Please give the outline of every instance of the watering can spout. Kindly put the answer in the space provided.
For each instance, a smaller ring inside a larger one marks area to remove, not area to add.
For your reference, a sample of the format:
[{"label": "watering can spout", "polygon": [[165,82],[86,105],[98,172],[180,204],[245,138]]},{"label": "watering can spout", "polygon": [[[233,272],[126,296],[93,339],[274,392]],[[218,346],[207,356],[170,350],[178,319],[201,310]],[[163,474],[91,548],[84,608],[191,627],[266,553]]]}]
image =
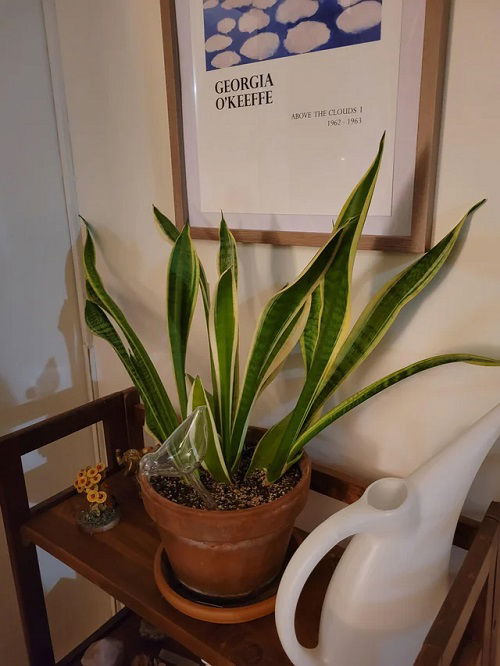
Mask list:
[{"label": "watering can spout", "polygon": [[497,405],[476,422],[453,442],[435,455],[406,479],[413,490],[417,494],[423,522],[430,513],[438,510],[442,515],[452,511],[454,521],[458,520],[458,515],[454,509],[461,510],[471,485],[478,471],[490,450],[500,435],[500,405]]}]

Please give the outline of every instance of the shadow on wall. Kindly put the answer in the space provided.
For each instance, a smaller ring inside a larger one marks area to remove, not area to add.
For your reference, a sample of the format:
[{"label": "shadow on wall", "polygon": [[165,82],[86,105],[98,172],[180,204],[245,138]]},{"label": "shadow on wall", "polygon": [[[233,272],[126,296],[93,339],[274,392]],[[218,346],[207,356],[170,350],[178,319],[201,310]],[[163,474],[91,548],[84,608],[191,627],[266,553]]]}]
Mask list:
[{"label": "shadow on wall", "polygon": [[[34,383],[25,392],[27,402],[19,403],[4,378],[0,377],[0,421],[2,433],[11,432],[20,428],[79,405],[86,401],[85,378],[85,360],[83,354],[82,336],[76,314],[76,305],[66,297],[59,315],[58,329],[65,339],[66,358],[71,384],[66,388],[61,388],[61,373],[56,359],[52,357],[47,360],[42,371]],[[23,464],[30,503],[37,503],[64,487],[70,485],[78,468],[93,458],[93,442],[90,429],[86,429],[36,451],[23,457]],[[65,269],[66,294],[74,294],[74,276],[71,253],[68,253]],[[32,322],[35,329],[37,322]]]},{"label": "shadow on wall", "polygon": [[[43,570],[57,569],[58,579],[45,594],[46,604],[52,635],[56,629],[59,639],[56,644],[56,659],[62,658],[81,642],[83,638],[91,634],[110,618],[110,604],[107,600],[107,595],[87,580],[79,576],[66,566],[61,570],[61,564],[46,553],[39,551],[40,564]],[[71,612],[61,612],[61,609],[71,609]]]},{"label": "shadow on wall", "polygon": [[[65,268],[66,293],[71,295],[64,300],[58,320],[58,330],[64,336],[66,353],[59,356],[68,369],[60,367],[56,358],[50,356],[34,383],[25,390],[26,402],[20,403],[4,378],[0,378],[0,420],[1,434],[13,431],[86,402],[84,354],[75,301],[69,300],[74,292],[74,278],[71,253],[68,253]],[[40,550],[39,555],[54,645],[57,655],[62,656],[110,616],[109,596]],[[78,469],[94,460],[92,431],[88,428],[22,457],[29,500],[32,504],[36,504],[71,484]],[[0,663],[6,663],[1,646],[23,643],[10,566],[2,527],[0,524],[0,569],[2,573],[1,589],[4,602],[0,604]],[[9,666],[24,666],[27,658],[15,654],[9,662]],[[61,376],[69,376],[69,387],[61,388]],[[71,607],[71,613],[60,611]],[[36,320],[30,323],[36,330]]]},{"label": "shadow on wall", "polygon": [[[58,329],[65,339],[67,364],[70,376],[70,384],[67,388],[60,390],[61,377],[55,357],[50,357],[35,382],[25,392],[26,402],[20,403],[11,391],[7,381],[0,376],[0,435],[10,432],[80,404],[82,395],[86,394],[85,385],[82,337],[76,313],[76,306],[66,298],[61,309],[58,322]],[[66,293],[74,293],[74,276],[71,253],[68,253],[65,268]],[[28,323],[36,331],[36,321]]]}]

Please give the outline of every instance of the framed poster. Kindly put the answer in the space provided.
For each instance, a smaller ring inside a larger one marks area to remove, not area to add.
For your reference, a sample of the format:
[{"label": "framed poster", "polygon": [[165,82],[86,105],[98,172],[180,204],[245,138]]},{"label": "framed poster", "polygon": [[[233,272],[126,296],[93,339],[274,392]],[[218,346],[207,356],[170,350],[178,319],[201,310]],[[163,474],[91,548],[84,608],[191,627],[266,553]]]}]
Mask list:
[{"label": "framed poster", "polygon": [[161,0],[163,36],[174,182],[176,223],[181,225],[189,218],[193,238],[217,239],[221,208],[238,241],[319,246],[325,241],[345,199],[374,158],[382,132],[386,133],[383,162],[360,248],[423,252],[430,241],[450,0]]}]

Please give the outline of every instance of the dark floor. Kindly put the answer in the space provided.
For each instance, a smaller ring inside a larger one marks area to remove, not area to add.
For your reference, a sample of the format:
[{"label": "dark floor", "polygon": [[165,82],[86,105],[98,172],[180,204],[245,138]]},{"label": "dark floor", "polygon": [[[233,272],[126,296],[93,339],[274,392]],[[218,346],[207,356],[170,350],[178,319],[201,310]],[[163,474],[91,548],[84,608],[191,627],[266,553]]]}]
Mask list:
[{"label": "dark floor", "polygon": [[120,666],[155,666],[159,665],[174,666],[198,666],[203,663],[188,651],[170,638],[164,637],[159,640],[144,638],[139,634],[139,628],[141,621],[138,616],[128,611],[122,611],[118,622],[110,621],[108,630],[103,633],[98,632],[88,640],[84,649],[68,656],[68,660],[63,660],[61,666],[81,666],[81,657],[91,643],[105,636],[120,640],[124,644],[125,656]]}]

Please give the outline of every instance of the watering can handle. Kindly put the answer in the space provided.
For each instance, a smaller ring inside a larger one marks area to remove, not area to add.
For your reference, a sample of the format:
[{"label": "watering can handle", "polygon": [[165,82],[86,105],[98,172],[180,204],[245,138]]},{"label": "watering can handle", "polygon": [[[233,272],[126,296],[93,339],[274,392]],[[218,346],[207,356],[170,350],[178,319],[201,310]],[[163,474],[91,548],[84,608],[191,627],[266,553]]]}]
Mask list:
[{"label": "watering can handle", "polygon": [[298,642],[295,631],[295,614],[298,601],[301,592],[312,571],[323,557],[337,544],[344,539],[374,526],[380,519],[379,512],[374,511],[367,505],[356,502],[328,518],[309,535],[300,546],[291,559],[282,578],[277,595],[275,612],[277,629],[283,648],[292,662],[296,666],[317,666],[321,663],[316,649],[306,649]]}]

